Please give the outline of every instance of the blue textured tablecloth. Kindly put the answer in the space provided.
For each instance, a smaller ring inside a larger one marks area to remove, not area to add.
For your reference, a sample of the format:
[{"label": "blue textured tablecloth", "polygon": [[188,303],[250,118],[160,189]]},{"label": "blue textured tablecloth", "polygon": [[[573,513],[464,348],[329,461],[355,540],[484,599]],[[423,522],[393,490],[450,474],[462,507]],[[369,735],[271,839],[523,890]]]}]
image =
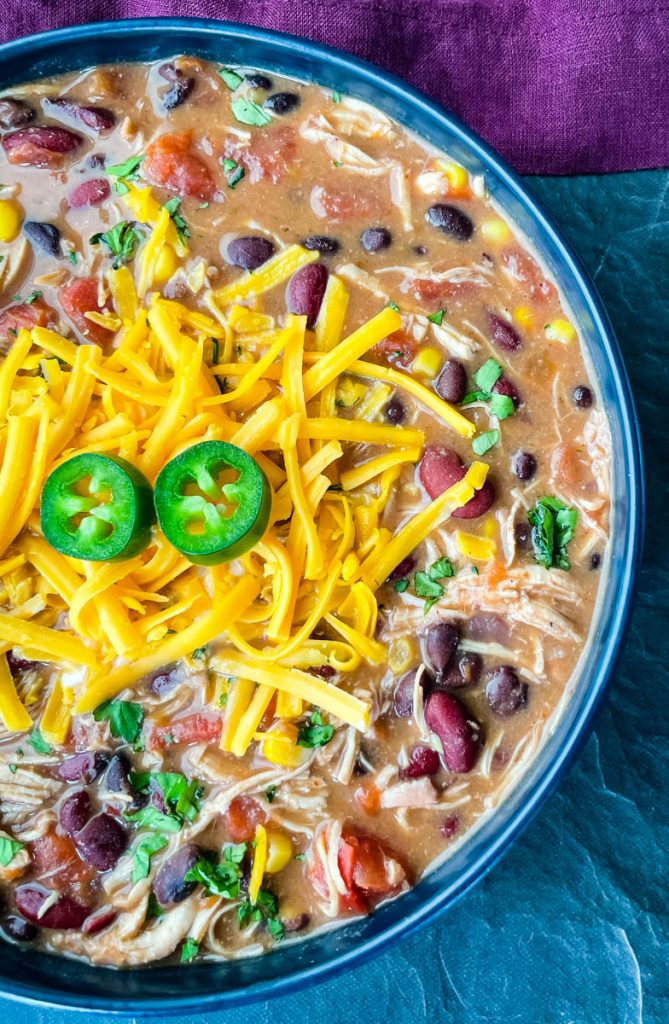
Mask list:
[{"label": "blue textured tablecloth", "polygon": [[[669,172],[641,172],[608,177],[528,179],[530,186],[565,231],[590,270],[609,309],[625,355],[641,417],[648,468],[648,525],[645,562],[628,645],[597,729],[560,790],[495,870],[440,921],[361,969],[307,992],[250,1008],[189,1018],[184,1024],[316,1024],[418,1024],[664,1024],[669,1023],[669,799],[669,691],[667,665],[669,658],[669,548],[667,407],[669,387]],[[82,1016],[13,1005],[0,1000],[1,1024],[78,1024]],[[101,1016],[100,1024],[121,1019]]]}]

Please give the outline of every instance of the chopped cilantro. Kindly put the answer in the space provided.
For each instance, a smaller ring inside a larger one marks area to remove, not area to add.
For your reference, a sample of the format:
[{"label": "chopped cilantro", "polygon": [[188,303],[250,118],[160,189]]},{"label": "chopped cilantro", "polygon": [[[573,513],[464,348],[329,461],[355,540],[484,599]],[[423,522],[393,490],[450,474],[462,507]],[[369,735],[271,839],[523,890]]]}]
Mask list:
[{"label": "chopped cilantro", "polygon": [[231,91],[235,91],[242,83],[243,79],[241,75],[229,68],[223,67],[219,69],[218,74]]},{"label": "chopped cilantro", "polygon": [[442,557],[431,564],[429,571],[429,575],[432,580],[439,580],[445,578],[449,578],[454,576],[455,572],[454,568],[450,560],[445,557]]},{"label": "chopped cilantro", "polygon": [[115,738],[122,738],[125,742],[132,743],[138,739],[143,722],[144,714],[141,704],[123,700],[108,700],[99,705],[94,711],[93,716],[95,721],[109,721],[111,735]]},{"label": "chopped cilantro", "polygon": [[528,513],[528,519],[532,527],[531,535],[535,558],[538,563],[548,569],[555,567],[568,571],[571,567],[566,550],[568,543],[573,539],[578,521],[578,511],[554,497],[546,496],[537,500],[534,507]]},{"label": "chopped cilantro", "polygon": [[73,265],[76,265],[78,258],[78,254],[73,250],[68,252],[67,257],[68,261]]},{"label": "chopped cilantro", "polygon": [[420,571],[415,574],[414,581],[414,589],[417,596],[422,598],[426,598],[426,611],[431,607],[434,602],[443,596],[444,590],[443,586],[435,580],[426,572]]},{"label": "chopped cilantro", "polygon": [[163,918],[165,912],[158,902],[157,898],[153,892],[151,892],[148,899],[147,906],[146,920]]},{"label": "chopped cilantro", "polygon": [[240,893],[241,867],[246,851],[246,843],[225,846],[220,862],[216,863],[212,858],[201,857],[188,871],[184,877],[184,881],[191,881],[202,885],[208,894],[217,896],[232,900],[238,898]]},{"label": "chopped cilantro", "polygon": [[224,708],[227,703],[228,697],[228,693],[226,692],[222,692],[219,697],[219,706]]},{"label": "chopped cilantro", "polygon": [[222,164],[229,189],[234,189],[237,184],[241,181],[245,174],[244,168],[234,160],[230,159],[223,159]]},{"label": "chopped cilantro", "polygon": [[475,454],[482,456],[499,442],[500,431],[496,429],[483,432],[472,440],[472,448]]},{"label": "chopped cilantro", "polygon": [[293,859],[301,862],[306,860],[306,853],[302,852],[297,854],[296,854]]},{"label": "chopped cilantro", "polygon": [[39,290],[35,290],[29,294],[24,301],[25,301],[25,304],[29,305],[33,303],[38,299],[42,297],[43,292]]},{"label": "chopped cilantro", "polygon": [[500,420],[507,418],[515,414],[515,406],[511,397],[507,395],[492,393],[490,401],[490,412]]},{"label": "chopped cilantro", "polygon": [[11,774],[15,774],[17,772],[18,768],[17,764],[9,763],[8,766],[8,770],[9,770]]},{"label": "chopped cilantro", "polygon": [[388,309],[389,308],[398,313],[400,312],[400,309],[398,305],[394,301],[390,301],[386,304]]},{"label": "chopped cilantro", "polygon": [[341,99],[341,93],[337,90],[333,90],[332,95],[332,99],[334,103],[340,103]]},{"label": "chopped cilantro", "polygon": [[204,660],[207,655],[207,645],[195,649],[190,656],[195,660]]},{"label": "chopped cilantro", "polygon": [[151,832],[142,837],[134,849],[132,854],[133,862],[133,869],[131,879],[133,885],[144,878],[148,877],[150,870],[151,857],[165,847],[168,842],[167,838],[159,832]]},{"label": "chopped cilantro", "polygon": [[431,322],[438,326],[441,326],[443,319],[444,315],[447,313],[447,309],[444,307],[434,313],[427,316],[427,320]]},{"label": "chopped cilantro", "polygon": [[176,230],[179,241],[183,244],[190,236],[190,231],[186,221],[179,212],[181,202],[181,198],[175,196],[163,205],[168,212]]},{"label": "chopped cilantro", "polygon": [[0,866],[7,867],[13,859],[23,848],[24,844],[4,836],[0,836]]},{"label": "chopped cilantro", "polygon": [[271,121],[271,117],[254,101],[241,97],[232,100],[231,106],[232,112],[236,120],[241,123],[253,126],[261,127],[266,125]]},{"label": "chopped cilantro", "polygon": [[43,737],[39,729],[35,728],[28,737],[27,741],[37,753],[45,754],[49,754],[53,752],[53,748]]},{"label": "chopped cilantro", "polygon": [[276,793],[276,785],[272,785],[266,790],[265,795],[266,799],[269,803],[273,803]]},{"label": "chopped cilantro", "polygon": [[186,963],[192,961],[197,955],[199,951],[199,944],[194,938],[188,937],[183,943],[181,948],[180,961],[182,963]]},{"label": "chopped cilantro", "polygon": [[285,929],[278,915],[278,902],[276,896],[270,890],[260,889],[254,905],[248,899],[237,906],[237,917],[240,927],[244,927],[248,924],[264,920],[268,931],[275,941],[279,941],[284,937]]},{"label": "chopped cilantro", "polygon": [[324,723],[321,713],[318,709],[314,709],[310,716],[308,725],[302,725],[298,731],[297,745],[308,748],[313,748],[325,745],[331,741],[334,733],[334,726]]},{"label": "chopped cilantro", "polygon": [[192,822],[199,812],[202,793],[202,785],[196,780],[189,780],[184,774],[173,772],[148,772],[144,773],[130,773],[130,784],[136,791],[148,793],[151,789],[156,787],[162,792],[164,800],[170,811],[178,820]]},{"label": "chopped cilantro", "polygon": [[124,195],[128,193],[127,181],[135,181],[139,179],[139,169],[140,165],[145,158],[144,153],[136,156],[130,157],[125,161],[119,164],[107,167],[106,171],[109,176],[116,179],[112,184],[113,191],[120,195]]},{"label": "chopped cilantro", "polygon": [[180,832],[183,823],[176,817],[162,813],[155,806],[147,806],[134,813],[125,813],[124,818],[128,821],[136,824],[138,828],[145,828],[162,832]]},{"label": "chopped cilantro", "polygon": [[479,389],[490,394],[494,385],[502,375],[502,366],[495,360],[491,358],[484,363],[474,375],[474,379]]},{"label": "chopped cilantro", "polygon": [[199,204],[197,208],[200,209],[207,209],[210,205],[208,201],[204,201]]},{"label": "chopped cilantro", "polygon": [[90,243],[94,245],[101,243],[105,245],[108,255],[113,257],[113,268],[117,269],[131,261],[135,254],[140,238],[132,223],[124,220],[116,224],[113,228],[106,232],[93,235],[90,239]]},{"label": "chopped cilantro", "polygon": [[409,585],[409,581],[406,577],[398,580],[394,584],[394,590],[399,593],[404,593],[408,589]]}]

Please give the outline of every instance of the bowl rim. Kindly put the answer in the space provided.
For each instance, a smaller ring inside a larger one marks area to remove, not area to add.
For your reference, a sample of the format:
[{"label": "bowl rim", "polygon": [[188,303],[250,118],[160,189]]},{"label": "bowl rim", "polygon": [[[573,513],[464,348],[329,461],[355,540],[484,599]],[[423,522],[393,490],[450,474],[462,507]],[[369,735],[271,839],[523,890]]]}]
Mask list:
[{"label": "bowl rim", "polygon": [[135,998],[108,998],[44,990],[18,979],[1,980],[0,997],[34,1006],[143,1017],[205,1011],[242,1005],[291,992],[331,978],[376,956],[401,938],[432,921],[476,884],[498,861],[553,792],[588,737],[622,649],[632,608],[635,582],[641,559],[645,511],[645,489],[640,429],[626,369],[607,312],[587,271],[541,206],[507,163],[456,116],[393,74],[335,48],[296,35],[225,20],[159,17],[96,22],[29,35],[0,45],[0,63],[26,55],[39,56],[40,49],[132,33],[158,32],[180,37],[174,51],[186,52],[190,34],[232,38],[270,45],[280,53],[300,47],[307,56],[348,71],[448,131],[469,149],[524,207],[562,262],[564,275],[570,274],[592,319],[593,332],[608,358],[612,379],[617,388],[622,449],[626,457],[628,507],[625,556],[616,603],[606,638],[608,642],[589,689],[559,750],[535,780],[523,804],[514,810],[488,846],[469,864],[458,881],[438,891],[413,910],[345,952],[333,952],[318,963],[298,969],[281,978],[264,979],[243,989],[153,998],[138,1003]]}]

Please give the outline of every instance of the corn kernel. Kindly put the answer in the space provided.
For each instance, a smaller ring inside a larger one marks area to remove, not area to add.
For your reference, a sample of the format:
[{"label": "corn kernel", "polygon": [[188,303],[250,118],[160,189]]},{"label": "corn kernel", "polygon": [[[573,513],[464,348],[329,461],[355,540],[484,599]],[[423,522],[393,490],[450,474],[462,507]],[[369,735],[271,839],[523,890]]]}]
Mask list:
[{"label": "corn kernel", "polygon": [[484,536],[490,538],[494,538],[497,531],[497,523],[495,518],[492,514],[486,517],[483,523],[483,529],[482,531]]},{"label": "corn kernel", "polygon": [[361,562],[355,552],[350,552],[346,557],[343,564],[341,574],[344,581],[348,582],[352,577]]},{"label": "corn kernel", "polygon": [[310,756],[307,748],[297,746],[298,730],[296,726],[288,722],[276,725],[270,732],[255,735],[261,739],[261,750],[264,757],[271,762],[280,766],[297,767],[303,763]]},{"label": "corn kernel", "polygon": [[569,322],[563,319],[558,318],[545,325],[545,334],[548,340],[554,341],[558,341],[563,344],[568,344],[574,340],[576,336],[575,330]]},{"label": "corn kernel", "polygon": [[178,266],[178,260],[174,248],[170,245],[164,245],[161,250],[156,261],[154,273],[154,284],[162,285],[168,281],[170,277],[174,274]]},{"label": "corn kernel", "polygon": [[531,327],[532,321],[532,312],[526,307],[521,306],[513,310],[513,319],[521,326],[527,329]]},{"label": "corn kernel", "polygon": [[396,675],[400,675],[407,671],[416,663],[417,657],[416,648],[412,640],[408,637],[403,637],[395,640],[390,644],[388,661],[391,671]]},{"label": "corn kernel", "polygon": [[276,715],[282,719],[294,719],[300,717],[303,712],[303,700],[298,696],[281,691],[277,695]]},{"label": "corn kernel", "polygon": [[469,190],[469,175],[466,169],[460,165],[440,159],[434,162],[438,168],[447,179],[449,184],[450,191],[455,192],[465,192]]},{"label": "corn kernel", "polygon": [[22,212],[20,206],[14,200],[9,199],[5,200],[0,200],[0,242],[6,243],[10,243],[17,237],[22,223]]},{"label": "corn kernel", "polygon": [[495,219],[486,220],[481,223],[479,229],[481,235],[488,241],[502,245],[510,241],[512,237],[511,231],[508,225],[500,218],[493,218]]},{"label": "corn kernel", "polygon": [[350,378],[344,378],[340,383],[336,390],[335,402],[338,407],[351,408],[359,404],[365,396],[368,389],[366,385],[361,382],[354,381]]},{"label": "corn kernel", "polygon": [[283,832],[268,832],[268,843],[267,858],[265,866],[265,873],[270,874],[274,874],[279,872],[285,868],[292,858],[293,852],[293,846],[289,837]]},{"label": "corn kernel", "polygon": [[456,531],[456,541],[462,554],[471,559],[477,561],[487,561],[494,557],[497,549],[495,541],[490,538],[482,537],[472,534],[468,534],[461,531]]},{"label": "corn kernel", "polygon": [[430,347],[426,347],[421,349],[411,365],[412,372],[434,379],[441,369],[443,358],[441,351]]}]

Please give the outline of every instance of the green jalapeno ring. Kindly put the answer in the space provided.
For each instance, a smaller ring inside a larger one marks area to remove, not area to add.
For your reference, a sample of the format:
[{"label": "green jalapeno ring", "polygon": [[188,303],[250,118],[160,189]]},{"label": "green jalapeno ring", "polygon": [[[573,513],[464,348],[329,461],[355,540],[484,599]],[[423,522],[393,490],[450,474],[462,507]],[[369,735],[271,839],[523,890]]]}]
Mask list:
[{"label": "green jalapeno ring", "polygon": [[[224,441],[207,441],[192,446],[182,452],[164,466],[155,483],[154,498],[159,525],[169,542],[195,564],[214,565],[237,558],[253,547],[262,537],[268,525],[272,499],[271,487],[264,473],[253,458],[241,448]],[[227,470],[235,471],[237,479],[221,483],[218,478]]]},{"label": "green jalapeno ring", "polygon": [[133,557],[146,547],[151,539],[151,528],[156,519],[150,483],[136,467],[118,456],[95,453],[82,453],[66,461],[51,472],[43,487],[40,506],[41,529],[47,542],[64,555],[86,561],[120,561]]}]

